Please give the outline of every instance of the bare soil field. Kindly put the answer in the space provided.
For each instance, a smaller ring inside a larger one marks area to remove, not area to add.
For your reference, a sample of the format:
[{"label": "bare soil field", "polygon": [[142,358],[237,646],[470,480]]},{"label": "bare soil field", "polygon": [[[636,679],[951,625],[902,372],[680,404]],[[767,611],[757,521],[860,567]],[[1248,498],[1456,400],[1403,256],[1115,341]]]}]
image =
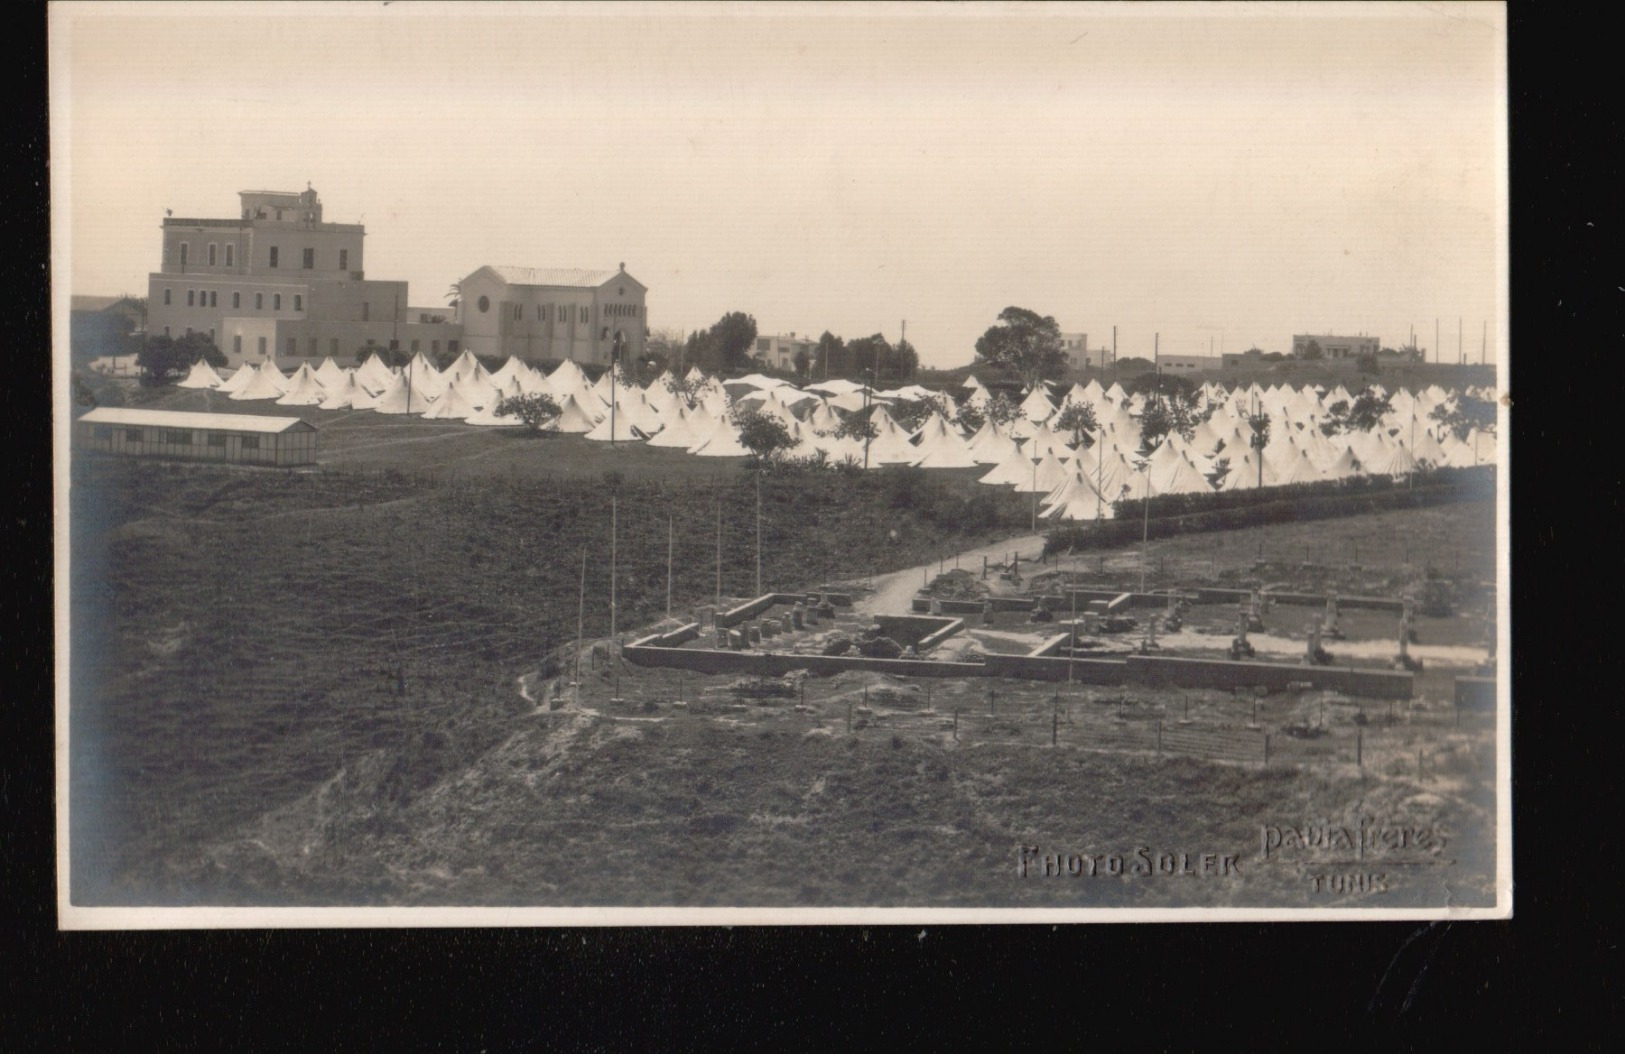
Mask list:
[{"label": "bare soil field", "polygon": [[[619,472],[617,629],[646,628],[665,612],[668,517],[675,528],[674,608],[680,617],[716,599],[716,509],[722,505],[723,597],[755,594],[755,482],[730,464],[643,449],[630,458],[577,439],[547,441],[429,423],[334,421],[323,426],[324,466],[300,473],[82,459],[73,467],[72,898],[83,904],[292,904],[1103,905],[1368,906],[1491,901],[1494,756],[1489,717],[1457,716],[1430,691],[1416,710],[1303,694],[1254,700],[1153,690],[838,677],[796,684],[793,694],[624,664],[608,643],[608,493],[600,469]],[[774,591],[905,576],[1027,529],[1025,503],[970,486],[968,473],[929,476],[821,474],[763,481],[763,588]],[[1147,580],[1402,586],[1428,563],[1459,563],[1467,608],[1486,605],[1494,553],[1489,506],[1471,503],[1154,542]],[[1445,848],[1393,868],[1349,868],[1333,851],[1267,847],[1270,833],[1364,820],[1449,832]],[[1137,585],[1138,548],[1062,558],[1058,568]],[[582,686],[568,686],[585,550],[587,651]],[[1100,864],[1047,878],[1022,848]],[[1195,855],[1197,874],[1158,871],[1162,852]],[[1237,857],[1231,874],[1200,874],[1207,853]],[[579,443],[605,464],[555,456]],[[1360,562],[1334,554],[1357,538]]]}]

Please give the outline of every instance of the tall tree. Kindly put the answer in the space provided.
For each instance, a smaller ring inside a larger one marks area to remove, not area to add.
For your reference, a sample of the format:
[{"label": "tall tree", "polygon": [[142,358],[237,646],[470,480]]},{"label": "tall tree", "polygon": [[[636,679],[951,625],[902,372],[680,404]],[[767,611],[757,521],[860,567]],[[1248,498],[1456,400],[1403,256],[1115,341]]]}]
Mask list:
[{"label": "tall tree", "polygon": [[976,342],[976,362],[1006,368],[1016,372],[1029,387],[1045,378],[1061,377],[1067,365],[1058,325],[1053,317],[1039,315],[1031,310],[1012,306],[999,313],[999,322],[988,329]]},{"label": "tall tree", "polygon": [[846,347],[844,341],[839,337],[826,330],[820,338],[817,345],[816,354],[818,372],[826,379],[845,376],[848,368]]},{"label": "tall tree", "polygon": [[752,359],[752,349],[758,333],[757,324],[753,317],[743,312],[735,311],[726,314],[711,327],[710,334],[715,346],[716,370],[726,374],[734,374],[749,367]]},{"label": "tall tree", "polygon": [[882,334],[877,333],[868,337],[855,339],[847,343],[848,375],[869,379],[873,371],[876,382],[883,377],[891,377],[888,371],[894,356],[894,350]]}]

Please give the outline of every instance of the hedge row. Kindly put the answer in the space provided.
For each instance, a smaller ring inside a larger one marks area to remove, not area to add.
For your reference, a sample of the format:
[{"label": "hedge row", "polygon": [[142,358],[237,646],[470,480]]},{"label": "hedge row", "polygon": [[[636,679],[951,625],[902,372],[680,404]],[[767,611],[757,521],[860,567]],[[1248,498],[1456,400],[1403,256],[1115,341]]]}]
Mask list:
[{"label": "hedge row", "polygon": [[1492,498],[1495,490],[1494,467],[1437,469],[1408,488],[1385,479],[1360,479],[1249,490],[1244,492],[1152,497],[1149,522],[1145,522],[1143,501],[1127,501],[1115,504],[1113,521],[1055,528],[1047,534],[1044,555],[1066,551],[1116,547],[1139,541],[1143,536],[1160,539],[1186,534],[1315,520]]}]

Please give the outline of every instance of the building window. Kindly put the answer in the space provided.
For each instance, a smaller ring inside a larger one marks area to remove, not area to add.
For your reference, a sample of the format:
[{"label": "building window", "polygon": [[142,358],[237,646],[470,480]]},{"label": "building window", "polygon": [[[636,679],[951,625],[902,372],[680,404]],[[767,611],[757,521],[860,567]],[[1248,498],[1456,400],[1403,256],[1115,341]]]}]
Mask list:
[{"label": "building window", "polygon": [[279,293],[273,293],[273,304],[272,306],[274,311],[280,311],[282,306],[282,295]]},{"label": "building window", "polygon": [[279,266],[279,249],[276,245],[269,247],[269,267],[274,269]]},{"label": "building window", "polygon": [[294,294],[294,304],[293,306],[295,311],[302,311],[303,308],[302,303],[302,294]]},{"label": "building window", "polygon": [[241,354],[242,350],[242,336],[239,334],[233,336],[233,354]]},{"label": "building window", "polygon": [[369,303],[365,301],[361,303],[361,322],[367,322],[370,318],[370,307]]},{"label": "building window", "polygon": [[207,250],[207,257],[209,266],[213,268],[216,264],[217,244],[209,243]]},{"label": "building window", "polygon": [[559,305],[557,311],[557,322],[562,323],[566,322],[565,310],[565,306]]},{"label": "building window", "polygon": [[297,357],[297,340],[290,336],[286,341],[286,355],[290,357]]},{"label": "building window", "polygon": [[348,253],[347,249],[339,249],[339,270],[344,271],[348,271]]},{"label": "building window", "polygon": [[144,443],[144,430],[137,428],[133,428],[125,430],[125,440],[129,443]]},{"label": "building window", "polygon": [[388,344],[388,349],[393,352],[399,350],[399,344],[398,339],[391,339]]},{"label": "building window", "polygon": [[218,301],[218,291],[209,291],[209,304],[211,308],[217,307]]},{"label": "building window", "polygon": [[456,339],[448,339],[447,344],[447,351],[454,354],[459,351],[459,341]]},{"label": "building window", "polygon": [[490,305],[488,296],[481,295],[476,304],[478,310],[482,313],[488,312]]},{"label": "building window", "polygon": [[207,437],[207,445],[210,447],[226,447],[226,434],[222,432],[210,432]]},{"label": "building window", "polygon": [[267,352],[267,339],[264,335],[257,338],[257,354],[262,357],[266,356]]},{"label": "building window", "polygon": [[244,436],[240,438],[240,447],[244,450],[256,450],[260,447],[259,442],[259,437],[255,436]]},{"label": "building window", "polygon": [[417,354],[420,350],[420,339],[412,339],[410,345],[410,351]]},{"label": "building window", "polygon": [[255,310],[263,310],[264,304],[263,293],[258,291],[255,295]]},{"label": "building window", "polygon": [[232,298],[231,307],[238,310],[241,306],[241,293],[235,290],[232,294]]},{"label": "building window", "polygon": [[228,267],[234,267],[234,245],[228,243],[225,247],[225,265]]},{"label": "building window", "polygon": [[517,321],[522,319],[522,306],[516,303],[513,307],[513,318]]},{"label": "building window", "polygon": [[110,440],[112,435],[112,428],[105,426],[94,426],[92,432],[93,438],[97,440]]},{"label": "building window", "polygon": [[190,289],[187,292],[187,307],[193,307],[194,305],[195,291]]},{"label": "building window", "polygon": [[164,443],[172,445],[191,445],[191,440],[190,431],[182,430],[170,430],[165,432]]},{"label": "building window", "polygon": [[187,243],[183,242],[180,245],[180,267],[182,271],[185,271],[188,261],[188,255],[189,247]]},{"label": "building window", "polygon": [[543,320],[544,316],[543,306],[539,304],[536,307],[536,319],[539,321]]},{"label": "building window", "polygon": [[303,259],[302,264],[304,269],[311,270],[315,269],[314,256],[314,248],[303,248]]},{"label": "building window", "polygon": [[165,288],[163,292],[163,304],[167,306],[172,303],[172,292],[170,288]]}]

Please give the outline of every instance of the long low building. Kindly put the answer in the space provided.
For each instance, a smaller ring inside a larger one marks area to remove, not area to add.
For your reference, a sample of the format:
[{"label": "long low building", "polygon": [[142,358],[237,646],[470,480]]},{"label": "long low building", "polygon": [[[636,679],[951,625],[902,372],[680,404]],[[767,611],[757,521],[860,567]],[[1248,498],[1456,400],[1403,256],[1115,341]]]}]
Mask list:
[{"label": "long low building", "polygon": [[83,450],[130,456],[147,456],[172,459],[286,467],[315,464],[318,428],[300,418],[242,414],[198,413],[126,408],[94,408],[75,421],[76,441]]}]

